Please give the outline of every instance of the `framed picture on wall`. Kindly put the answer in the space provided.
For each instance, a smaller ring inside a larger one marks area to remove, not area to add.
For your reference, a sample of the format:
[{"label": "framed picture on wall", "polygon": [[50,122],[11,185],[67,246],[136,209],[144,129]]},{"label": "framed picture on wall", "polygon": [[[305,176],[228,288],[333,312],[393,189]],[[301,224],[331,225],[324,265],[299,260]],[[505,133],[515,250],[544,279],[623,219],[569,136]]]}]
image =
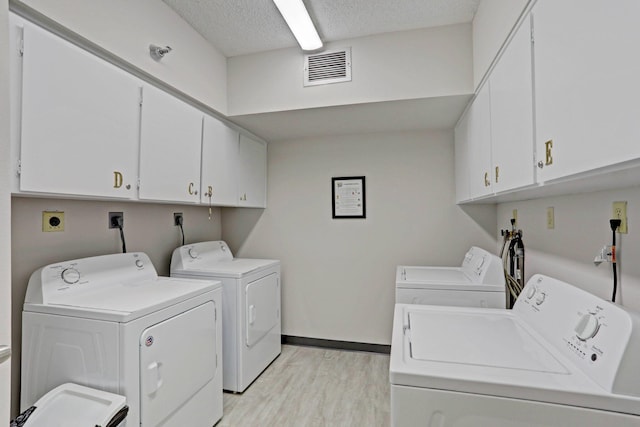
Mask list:
[{"label": "framed picture on wall", "polygon": [[366,218],[366,203],[365,180],[365,176],[358,176],[354,177],[336,177],[332,178],[332,216],[334,219],[341,218]]}]

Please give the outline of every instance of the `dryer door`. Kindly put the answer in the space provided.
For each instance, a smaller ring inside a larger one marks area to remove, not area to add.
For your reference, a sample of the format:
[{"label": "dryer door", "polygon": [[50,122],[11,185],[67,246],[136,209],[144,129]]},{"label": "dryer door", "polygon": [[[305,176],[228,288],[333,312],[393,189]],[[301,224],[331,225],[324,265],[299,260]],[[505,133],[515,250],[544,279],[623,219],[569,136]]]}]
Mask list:
[{"label": "dryer door", "polygon": [[246,287],[246,318],[245,341],[247,346],[250,347],[256,343],[278,324],[280,320],[280,293],[278,275],[274,273],[256,280],[250,283]]},{"label": "dryer door", "polygon": [[140,383],[141,397],[140,419],[143,426],[157,426],[186,403],[206,384],[213,379],[217,368],[216,352],[215,303],[210,301],[188,311],[147,328],[140,337]]}]

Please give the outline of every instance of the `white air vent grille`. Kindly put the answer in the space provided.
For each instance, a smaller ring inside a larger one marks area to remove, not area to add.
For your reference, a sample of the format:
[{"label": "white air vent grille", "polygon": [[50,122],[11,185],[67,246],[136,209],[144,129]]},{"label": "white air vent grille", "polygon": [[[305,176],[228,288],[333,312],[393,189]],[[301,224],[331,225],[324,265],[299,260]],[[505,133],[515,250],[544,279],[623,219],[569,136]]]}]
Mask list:
[{"label": "white air vent grille", "polygon": [[338,50],[329,51],[318,54],[305,55],[304,78],[304,86],[309,86],[334,83],[351,81],[351,53],[350,48]]}]

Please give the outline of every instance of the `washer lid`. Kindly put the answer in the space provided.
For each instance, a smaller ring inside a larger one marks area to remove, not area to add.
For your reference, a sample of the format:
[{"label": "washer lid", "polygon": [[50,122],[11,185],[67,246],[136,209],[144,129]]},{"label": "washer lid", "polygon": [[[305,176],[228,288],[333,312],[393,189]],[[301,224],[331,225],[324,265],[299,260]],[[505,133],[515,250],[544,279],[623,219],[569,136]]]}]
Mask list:
[{"label": "washer lid", "polygon": [[258,259],[234,258],[233,260],[213,263],[194,263],[186,265],[183,270],[175,269],[170,272],[173,274],[185,275],[199,277],[220,277],[241,278],[247,275],[268,269],[279,265],[280,260]]},{"label": "washer lid", "polygon": [[23,311],[69,315],[94,319],[122,322],[127,322],[179,303],[221,287],[221,282],[161,277],[155,279],[142,282],[118,283],[87,290],[87,292],[74,292],[58,296],[55,303],[47,304],[41,304],[25,303]]},{"label": "washer lid", "polygon": [[459,267],[432,267],[410,266],[397,266],[396,287],[402,289],[417,289],[475,291],[496,292],[505,293],[505,288],[504,284],[487,284],[478,282],[473,280]]},{"label": "washer lid", "polygon": [[411,334],[410,343],[411,358],[420,361],[444,362],[449,363],[502,368],[559,374],[568,374],[569,372],[559,361],[524,328],[517,318],[499,313],[487,313],[415,312],[409,311],[408,316]]}]

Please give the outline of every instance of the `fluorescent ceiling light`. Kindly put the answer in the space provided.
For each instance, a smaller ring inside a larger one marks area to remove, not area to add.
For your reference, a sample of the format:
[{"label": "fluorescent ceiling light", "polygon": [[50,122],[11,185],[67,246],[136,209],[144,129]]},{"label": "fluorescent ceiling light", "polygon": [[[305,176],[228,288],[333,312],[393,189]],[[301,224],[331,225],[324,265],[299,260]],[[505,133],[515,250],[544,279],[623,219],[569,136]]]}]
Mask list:
[{"label": "fluorescent ceiling light", "polygon": [[303,3],[302,0],[273,0],[298,42],[303,51],[313,51],[321,48],[323,44]]}]

